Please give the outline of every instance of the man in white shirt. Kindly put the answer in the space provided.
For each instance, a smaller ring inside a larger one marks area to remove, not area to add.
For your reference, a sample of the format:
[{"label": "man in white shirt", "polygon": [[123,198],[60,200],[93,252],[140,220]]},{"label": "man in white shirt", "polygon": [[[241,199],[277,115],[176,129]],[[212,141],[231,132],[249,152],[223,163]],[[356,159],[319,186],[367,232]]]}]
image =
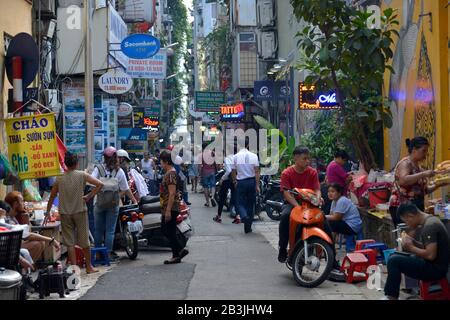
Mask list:
[{"label": "man in white shirt", "polygon": [[244,228],[246,234],[252,232],[251,226],[252,224],[255,211],[256,197],[256,193],[260,192],[259,188],[260,178],[259,163],[258,156],[248,150],[249,144],[246,139],[245,147],[240,150],[237,154],[233,156],[232,174],[233,180],[236,186],[236,207],[237,211],[244,223]]}]

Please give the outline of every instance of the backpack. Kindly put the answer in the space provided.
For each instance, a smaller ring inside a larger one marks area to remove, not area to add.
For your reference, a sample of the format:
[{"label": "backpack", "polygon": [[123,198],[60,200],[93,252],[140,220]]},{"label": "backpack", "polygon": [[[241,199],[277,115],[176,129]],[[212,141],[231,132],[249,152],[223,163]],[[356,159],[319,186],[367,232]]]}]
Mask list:
[{"label": "backpack", "polygon": [[119,206],[120,200],[119,180],[116,178],[118,171],[116,170],[114,177],[111,176],[107,176],[105,168],[101,165],[95,166],[98,168],[100,177],[99,179],[104,185],[103,187],[97,195],[96,204],[99,208],[106,209],[114,208]]}]

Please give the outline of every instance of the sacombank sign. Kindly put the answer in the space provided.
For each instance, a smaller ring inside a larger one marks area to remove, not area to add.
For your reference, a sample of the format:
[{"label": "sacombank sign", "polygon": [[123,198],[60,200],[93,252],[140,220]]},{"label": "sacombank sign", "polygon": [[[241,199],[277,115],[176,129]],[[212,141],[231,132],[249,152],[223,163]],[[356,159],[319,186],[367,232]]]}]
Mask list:
[{"label": "sacombank sign", "polygon": [[124,54],[128,57],[134,59],[147,59],[153,57],[159,51],[160,47],[160,40],[151,35],[147,34],[133,34],[124,39],[121,44],[121,49]]}]

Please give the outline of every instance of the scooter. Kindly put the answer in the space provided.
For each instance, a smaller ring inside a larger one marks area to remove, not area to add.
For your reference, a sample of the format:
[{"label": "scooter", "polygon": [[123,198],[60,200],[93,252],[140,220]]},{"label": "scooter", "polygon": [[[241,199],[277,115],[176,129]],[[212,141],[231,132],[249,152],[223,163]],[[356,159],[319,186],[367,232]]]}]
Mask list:
[{"label": "scooter", "polygon": [[[139,238],[139,244],[141,248],[148,248],[149,246],[168,247],[170,246],[168,239],[163,234],[161,230],[161,217],[160,196],[147,196],[140,199],[139,207],[140,211],[143,216],[142,222],[143,224],[143,230]],[[182,200],[180,203],[180,212],[176,219],[177,223],[177,238],[180,244],[184,247],[193,232],[190,216],[190,208]]]},{"label": "scooter", "polygon": [[[325,217],[320,208],[320,200],[316,195],[313,190],[296,188],[291,190],[285,190],[294,195],[300,206],[293,208],[290,215],[289,244],[288,256],[286,264],[288,269],[292,270],[294,279],[300,286],[310,288],[316,287],[329,278],[335,258],[333,247],[334,244],[332,240],[323,229]],[[273,208],[281,211],[283,203],[269,200],[266,203]]]},{"label": "scooter", "polygon": [[273,220],[278,221],[280,220],[282,211],[274,208],[268,205],[266,201],[270,201],[283,202],[283,195],[280,189],[280,180],[270,180],[267,185],[266,188],[265,192],[263,196],[263,202],[265,205],[264,209],[269,217]]},{"label": "scooter", "polygon": [[144,216],[140,211],[138,205],[125,205],[120,208],[119,211],[118,221],[116,225],[115,239],[114,246],[115,248],[119,247],[124,248],[128,257],[132,260],[136,259],[139,250],[138,245],[138,239],[140,234],[143,230],[142,220]]}]

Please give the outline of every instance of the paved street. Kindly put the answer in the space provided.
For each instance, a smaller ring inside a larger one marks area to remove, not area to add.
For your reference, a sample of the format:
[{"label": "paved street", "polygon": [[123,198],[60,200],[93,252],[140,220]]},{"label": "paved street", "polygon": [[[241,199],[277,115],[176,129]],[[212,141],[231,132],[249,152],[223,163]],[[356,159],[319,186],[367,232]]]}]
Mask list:
[{"label": "paved street", "polygon": [[97,282],[82,298],[87,300],[98,299],[204,299],[348,299],[377,299],[382,293],[365,289],[364,283],[358,286],[325,281],[320,288],[312,289],[301,288],[296,285],[289,270],[282,264],[277,262],[276,240],[278,223],[264,218],[264,222],[255,222],[252,234],[244,235],[243,225],[234,225],[225,214],[222,225],[211,221],[217,209],[203,207],[203,195],[191,194],[190,199],[193,204],[191,208],[195,234],[188,243],[189,254],[180,265],[163,265],[163,261],[170,256],[169,251],[152,251],[140,252],[137,261],[130,261],[125,257],[108,272],[104,273]]}]

